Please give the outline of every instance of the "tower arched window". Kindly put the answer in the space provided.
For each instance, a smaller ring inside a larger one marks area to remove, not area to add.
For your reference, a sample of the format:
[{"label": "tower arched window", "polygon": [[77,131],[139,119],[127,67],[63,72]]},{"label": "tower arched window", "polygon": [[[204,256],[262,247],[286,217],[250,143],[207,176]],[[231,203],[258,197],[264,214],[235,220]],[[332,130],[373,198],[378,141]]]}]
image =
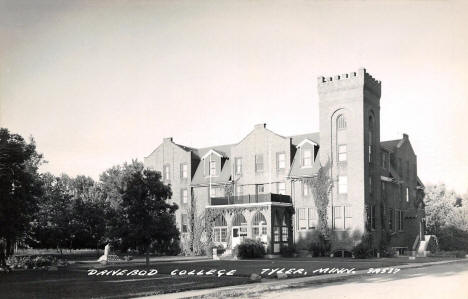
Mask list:
[{"label": "tower arched window", "polygon": [[337,117],[337,129],[342,130],[342,129],[346,129],[347,127],[347,123],[345,118],[343,114],[342,114]]}]

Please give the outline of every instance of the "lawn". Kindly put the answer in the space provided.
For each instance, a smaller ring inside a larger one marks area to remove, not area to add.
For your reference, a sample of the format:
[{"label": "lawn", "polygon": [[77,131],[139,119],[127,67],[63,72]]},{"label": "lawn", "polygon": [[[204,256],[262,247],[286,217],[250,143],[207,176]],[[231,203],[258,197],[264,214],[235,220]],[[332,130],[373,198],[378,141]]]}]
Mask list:
[{"label": "lawn", "polygon": [[[289,276],[302,277],[307,271],[307,276],[319,274],[312,271],[322,268],[355,268],[356,270],[380,267],[389,267],[406,263],[435,261],[441,258],[426,258],[413,261],[403,258],[360,260],[337,258],[292,258],[288,259],[273,259],[226,261],[201,261],[155,262],[151,263],[150,268],[159,270],[157,274],[150,276],[126,275],[133,270],[145,270],[145,264],[135,262],[107,265],[78,263],[66,269],[60,269],[56,271],[34,270],[24,270],[0,274],[0,297],[5,298],[125,298],[131,297],[174,292],[196,289],[209,288],[242,284],[248,283],[248,276],[252,273],[260,274],[265,269],[304,269],[303,273]],[[126,269],[126,273],[120,276],[112,275],[88,275],[90,269],[113,271]],[[211,269],[226,270],[220,278],[214,275],[195,275],[203,270],[205,274]],[[274,280],[275,274],[268,276],[268,272],[261,276]],[[233,276],[225,275],[228,270],[236,270]],[[182,270],[186,270],[186,275],[179,275]],[[178,274],[171,276],[171,271]],[[188,275],[191,270],[194,275]]]}]

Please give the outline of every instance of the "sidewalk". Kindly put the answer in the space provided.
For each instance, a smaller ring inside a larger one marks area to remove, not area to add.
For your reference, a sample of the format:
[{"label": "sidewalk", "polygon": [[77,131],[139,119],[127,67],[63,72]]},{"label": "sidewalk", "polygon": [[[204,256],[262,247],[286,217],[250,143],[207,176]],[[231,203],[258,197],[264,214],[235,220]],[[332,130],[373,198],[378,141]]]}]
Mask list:
[{"label": "sidewalk", "polygon": [[[139,297],[140,299],[157,298],[185,298],[210,297],[221,298],[229,296],[229,297],[238,296],[245,296],[249,294],[262,293],[268,291],[275,291],[290,288],[294,288],[303,287],[314,284],[325,283],[349,279],[349,278],[353,277],[368,276],[368,269],[355,271],[355,274],[325,274],[313,276],[280,280],[276,279],[263,279],[263,282],[254,283],[235,286],[223,287],[210,289],[194,290],[177,293],[164,294],[155,296],[143,297]],[[392,266],[402,269],[427,267],[429,266],[453,263],[467,263],[468,259],[463,260],[457,259],[459,260],[454,260],[431,262],[415,264],[410,264],[398,266]],[[388,275],[395,275],[393,274],[385,274]]]}]

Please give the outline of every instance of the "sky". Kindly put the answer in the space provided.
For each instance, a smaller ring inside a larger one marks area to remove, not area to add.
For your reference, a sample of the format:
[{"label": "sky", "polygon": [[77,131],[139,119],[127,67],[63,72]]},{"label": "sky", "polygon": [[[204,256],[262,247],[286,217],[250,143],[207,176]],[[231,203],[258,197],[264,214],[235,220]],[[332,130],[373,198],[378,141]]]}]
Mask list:
[{"label": "sky", "polygon": [[173,137],[176,143],[196,147],[237,143],[259,123],[267,123],[268,129],[285,136],[319,131],[318,112],[317,77],[356,71],[363,66],[375,78],[382,81],[381,114],[381,140],[399,139],[407,132],[418,159],[418,175],[425,184],[442,183],[460,193],[468,192],[468,124],[468,5],[463,1],[221,1],[118,1],[10,1],[0,0],[0,126],[8,128],[11,132],[34,137],[38,148],[48,162],[41,169],[55,174],[66,173],[72,176],[83,174],[98,179],[100,173],[114,165],[148,156],[167,137]]}]

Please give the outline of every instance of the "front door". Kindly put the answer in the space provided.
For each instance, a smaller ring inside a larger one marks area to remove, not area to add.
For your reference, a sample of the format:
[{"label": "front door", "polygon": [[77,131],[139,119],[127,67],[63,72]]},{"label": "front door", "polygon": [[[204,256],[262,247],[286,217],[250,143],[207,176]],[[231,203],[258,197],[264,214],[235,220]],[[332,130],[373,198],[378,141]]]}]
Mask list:
[{"label": "front door", "polygon": [[242,240],[247,237],[247,226],[241,225],[243,226],[236,226],[232,228],[232,248],[234,249],[237,245],[241,244]]},{"label": "front door", "polygon": [[234,248],[238,245],[239,245],[241,241],[240,232],[240,227],[233,227],[232,232],[232,248]]}]

